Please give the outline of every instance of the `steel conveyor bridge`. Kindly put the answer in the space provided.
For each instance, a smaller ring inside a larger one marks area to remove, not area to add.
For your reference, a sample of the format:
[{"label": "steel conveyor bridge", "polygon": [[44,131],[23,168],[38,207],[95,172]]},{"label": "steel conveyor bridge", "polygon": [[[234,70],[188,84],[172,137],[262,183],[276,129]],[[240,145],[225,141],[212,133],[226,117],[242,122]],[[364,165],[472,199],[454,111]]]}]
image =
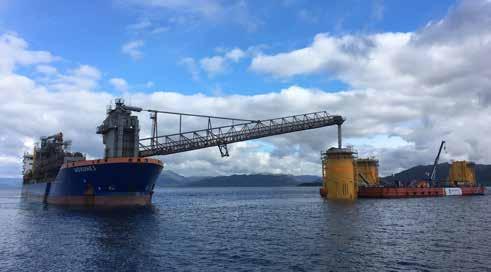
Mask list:
[{"label": "steel conveyor bridge", "polygon": [[[331,115],[324,111],[310,113],[265,120],[252,120],[233,118],[191,114],[153,110],[144,110],[151,113],[151,118],[153,122],[153,126],[152,137],[139,139],[139,156],[144,157],[160,155],[166,155],[205,148],[209,147],[218,146],[222,156],[228,156],[227,144],[277,135],[329,126],[337,125],[338,129],[338,145],[341,146],[341,126],[344,121],[343,117],[339,115]],[[179,115],[179,133],[167,135],[158,135],[157,128],[157,114],[168,114]],[[183,116],[199,117],[208,119],[208,127],[205,129],[183,132],[181,133]],[[213,127],[211,120],[214,119],[227,120],[233,123],[230,125]]]}]

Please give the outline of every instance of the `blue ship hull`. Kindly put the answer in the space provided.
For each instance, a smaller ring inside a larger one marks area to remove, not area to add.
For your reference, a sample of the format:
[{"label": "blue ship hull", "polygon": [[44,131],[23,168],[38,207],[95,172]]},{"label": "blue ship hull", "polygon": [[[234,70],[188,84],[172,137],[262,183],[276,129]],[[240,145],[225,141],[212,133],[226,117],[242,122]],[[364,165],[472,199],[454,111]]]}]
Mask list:
[{"label": "blue ship hull", "polygon": [[32,200],[42,201],[46,203],[77,205],[99,205],[103,206],[124,205],[150,205],[155,183],[163,168],[162,163],[157,160],[151,159],[129,158],[119,158],[117,159],[85,161],[73,163],[66,163],[60,169],[57,176],[53,181],[41,182],[31,181],[23,184],[22,193],[23,197]]}]

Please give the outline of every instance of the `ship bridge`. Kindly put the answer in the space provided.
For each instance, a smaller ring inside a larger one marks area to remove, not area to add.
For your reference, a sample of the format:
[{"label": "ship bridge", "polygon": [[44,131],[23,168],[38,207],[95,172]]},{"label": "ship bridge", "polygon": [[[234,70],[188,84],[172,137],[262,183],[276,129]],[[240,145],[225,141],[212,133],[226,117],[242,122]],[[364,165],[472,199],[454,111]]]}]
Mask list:
[{"label": "ship bridge", "polygon": [[[139,108],[125,105],[123,99],[116,99],[115,108],[108,107],[107,116],[102,125],[97,128],[97,133],[102,134],[105,147],[105,157],[120,157],[131,156],[146,157],[160,155],[167,155],[216,146],[219,148],[222,157],[229,155],[227,145],[233,143],[277,135],[336,125],[338,130],[338,146],[342,147],[341,136],[341,127],[345,119],[339,115],[332,115],[325,111],[314,112],[271,119],[256,120],[175,112]],[[174,115],[179,117],[179,132],[172,134],[162,135],[158,134],[158,122],[161,118],[160,115]],[[150,113],[150,117],[152,121],[152,136],[140,139],[138,118],[130,115],[132,111],[137,112],[145,111]],[[203,118],[207,124],[201,129],[182,132],[183,117],[192,117]],[[223,125],[223,122],[231,122],[227,125]],[[213,123],[221,123],[214,127]]]}]

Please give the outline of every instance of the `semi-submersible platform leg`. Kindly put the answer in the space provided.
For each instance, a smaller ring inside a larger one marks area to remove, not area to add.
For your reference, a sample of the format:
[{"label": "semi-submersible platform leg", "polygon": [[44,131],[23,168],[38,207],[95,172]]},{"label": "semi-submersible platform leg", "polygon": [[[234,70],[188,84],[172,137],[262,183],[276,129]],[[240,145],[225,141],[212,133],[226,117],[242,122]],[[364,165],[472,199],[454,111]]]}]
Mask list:
[{"label": "semi-submersible platform leg", "polygon": [[338,125],[338,148],[333,147],[327,150],[322,156],[323,186],[321,189],[321,195],[329,199],[338,200],[355,200],[357,197],[358,188],[357,181],[357,171],[355,158],[354,156],[355,152],[351,149],[342,147],[341,132],[341,125]]},{"label": "semi-submersible platform leg", "polygon": [[354,158],[354,153],[351,149],[345,148],[331,148],[323,154],[322,166],[323,164],[323,187],[321,190],[321,194],[329,199],[338,200],[355,200],[357,197],[358,188],[357,181],[357,173],[356,162]]}]

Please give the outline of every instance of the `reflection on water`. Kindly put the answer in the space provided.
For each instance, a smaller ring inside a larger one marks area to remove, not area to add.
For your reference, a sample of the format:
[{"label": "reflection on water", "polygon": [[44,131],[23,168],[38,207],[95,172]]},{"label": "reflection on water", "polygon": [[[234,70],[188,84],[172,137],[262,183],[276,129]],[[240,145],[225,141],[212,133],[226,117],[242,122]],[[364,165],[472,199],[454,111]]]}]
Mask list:
[{"label": "reflection on water", "polygon": [[71,208],[43,205],[22,201],[17,190],[0,190],[0,267],[8,271],[147,271],[286,270],[301,271],[328,270],[376,271],[387,270],[446,271],[450,270],[483,271],[491,269],[491,217],[488,211],[491,206],[491,196],[382,200],[360,200],[356,202],[332,202],[321,199],[316,188],[293,188],[213,188],[161,189],[156,192],[153,206],[145,208],[117,209]]}]

